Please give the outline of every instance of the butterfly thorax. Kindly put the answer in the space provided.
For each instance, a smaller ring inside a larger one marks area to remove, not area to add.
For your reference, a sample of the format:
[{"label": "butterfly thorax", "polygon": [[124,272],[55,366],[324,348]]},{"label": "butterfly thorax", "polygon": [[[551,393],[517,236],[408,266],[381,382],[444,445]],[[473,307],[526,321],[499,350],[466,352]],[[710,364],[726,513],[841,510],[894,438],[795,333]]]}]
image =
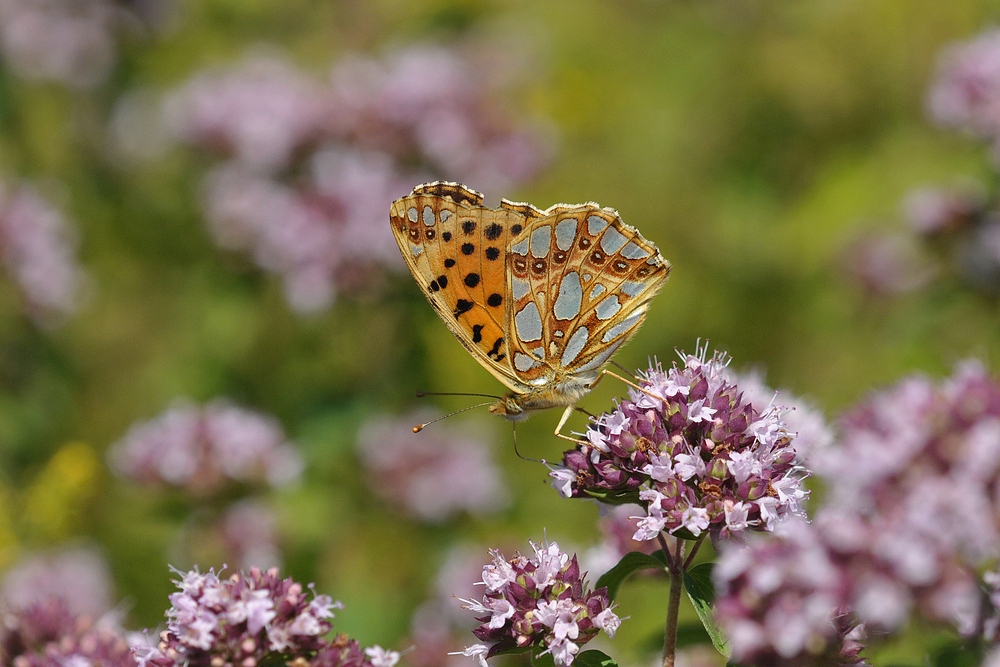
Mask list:
[{"label": "butterfly thorax", "polygon": [[564,407],[576,404],[579,400],[589,392],[595,376],[589,375],[585,377],[568,377],[526,393],[511,393],[489,406],[489,411],[512,421],[520,421],[526,419],[532,411],[541,410],[556,407]]}]

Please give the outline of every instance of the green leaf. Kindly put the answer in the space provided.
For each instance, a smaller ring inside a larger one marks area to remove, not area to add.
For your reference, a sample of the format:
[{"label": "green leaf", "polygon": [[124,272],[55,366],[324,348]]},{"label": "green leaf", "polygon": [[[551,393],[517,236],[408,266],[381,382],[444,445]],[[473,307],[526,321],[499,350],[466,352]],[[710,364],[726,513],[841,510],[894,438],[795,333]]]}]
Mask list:
[{"label": "green leaf", "polygon": [[535,667],[556,667],[551,652],[542,654],[543,649],[539,646],[537,650],[533,650],[531,654],[531,664]]},{"label": "green leaf", "polygon": [[585,493],[590,497],[600,502],[613,505],[634,504],[642,504],[637,490],[625,491],[604,491],[586,490]]},{"label": "green leaf", "polygon": [[588,650],[577,655],[573,664],[582,667],[618,667],[615,660],[601,651],[597,650]]},{"label": "green leaf", "polygon": [[714,647],[725,657],[729,659],[730,653],[728,642],[716,623],[711,605],[714,599],[714,591],[711,579],[711,574],[713,563],[704,563],[683,572],[683,579],[685,588],[698,616],[710,638]]},{"label": "green leaf", "polygon": [[662,551],[652,555],[639,552],[629,552],[612,568],[599,578],[595,585],[595,588],[607,587],[610,599],[614,600],[619,588],[626,578],[636,571],[646,569],[658,569],[662,570],[665,566]]}]

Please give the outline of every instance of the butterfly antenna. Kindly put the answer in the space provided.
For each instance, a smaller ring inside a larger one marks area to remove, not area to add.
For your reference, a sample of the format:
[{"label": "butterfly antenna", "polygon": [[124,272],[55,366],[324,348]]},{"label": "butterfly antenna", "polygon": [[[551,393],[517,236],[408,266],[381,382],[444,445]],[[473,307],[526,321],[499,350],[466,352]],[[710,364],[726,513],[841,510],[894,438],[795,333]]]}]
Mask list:
[{"label": "butterfly antenna", "polygon": [[431,424],[435,423],[442,420],[455,415],[461,413],[474,409],[490,405],[490,401],[466,407],[452,412],[429,421],[412,427],[413,433],[418,433]]},{"label": "butterfly antenna", "polygon": [[616,361],[612,360],[610,363],[615,366],[622,371],[628,374],[633,377],[635,377],[635,372],[625,367]]},{"label": "butterfly antenna", "polygon": [[512,426],[514,449],[516,455],[521,459],[526,461],[545,464],[546,462],[543,460],[525,456],[520,453],[517,446],[516,427],[516,422],[511,421]]},{"label": "butterfly antenna", "polygon": [[485,397],[500,400],[502,397],[494,395],[475,393],[442,392],[432,392],[418,391],[416,394],[417,398],[429,396],[456,396],[479,397]]}]

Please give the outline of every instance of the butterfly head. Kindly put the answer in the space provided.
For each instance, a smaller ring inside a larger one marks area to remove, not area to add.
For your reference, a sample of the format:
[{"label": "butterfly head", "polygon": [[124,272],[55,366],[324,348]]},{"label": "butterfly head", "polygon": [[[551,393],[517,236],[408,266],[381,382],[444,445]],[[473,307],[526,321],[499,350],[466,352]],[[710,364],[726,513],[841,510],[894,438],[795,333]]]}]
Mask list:
[{"label": "butterfly head", "polygon": [[523,404],[523,396],[515,394],[511,394],[501,398],[496,402],[490,405],[488,409],[491,413],[505,418],[512,421],[521,421],[525,419],[529,416],[527,408]]}]

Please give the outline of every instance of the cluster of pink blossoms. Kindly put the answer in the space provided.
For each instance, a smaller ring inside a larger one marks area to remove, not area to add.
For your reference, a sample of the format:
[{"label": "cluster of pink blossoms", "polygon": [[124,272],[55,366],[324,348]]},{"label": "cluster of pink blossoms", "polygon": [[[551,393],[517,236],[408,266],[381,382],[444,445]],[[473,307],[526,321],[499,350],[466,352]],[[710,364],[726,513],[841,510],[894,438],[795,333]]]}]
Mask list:
[{"label": "cluster of pink blossoms", "polygon": [[428,421],[437,415],[429,412],[415,412],[403,418],[392,419],[384,417],[364,425],[359,434],[357,448],[366,471],[370,487],[379,496],[419,519],[430,522],[440,522],[463,512],[480,515],[498,512],[508,505],[510,498],[500,470],[493,459],[488,444],[468,431],[444,426],[416,434],[412,432],[412,425]]},{"label": "cluster of pink blossoms", "polygon": [[205,179],[205,208],[219,245],[251,254],[258,266],[282,276],[288,301],[298,311],[328,308],[339,291],[365,285],[375,266],[400,266],[398,251],[384,220],[386,203],[409,192],[413,184],[441,178],[470,182],[489,192],[504,193],[535,176],[548,156],[539,132],[502,111],[500,78],[454,49],[426,46],[403,49],[381,60],[353,56],[337,63],[325,82],[274,56],[253,55],[233,67],[199,73],[168,96],[163,108],[167,130],[174,138],[224,158]]},{"label": "cluster of pink blossoms", "polygon": [[907,378],[891,389],[871,395],[842,420],[839,444],[813,459],[813,469],[828,487],[828,501],[815,518],[816,528],[856,585],[850,605],[871,626],[893,629],[900,627],[915,607],[927,618],[954,621],[978,607],[974,571],[1000,557],[1000,481],[1000,387],[977,362],[962,363],[951,378],[940,384],[919,376]]},{"label": "cluster of pink blossoms", "polygon": [[171,408],[154,420],[134,425],[120,442],[113,446],[109,455],[113,467],[123,476],[144,483],[179,487],[200,493],[212,493],[227,483],[264,483],[276,486],[292,482],[300,476],[303,464],[295,447],[287,441],[282,428],[275,419],[234,405],[224,399],[218,399],[202,407],[184,403]]},{"label": "cluster of pink blossoms", "polygon": [[139,21],[152,26],[164,11],[167,0],[6,0],[0,0],[0,54],[5,65],[24,78],[53,81],[79,88],[93,87],[104,81],[117,60],[119,33],[129,24]]},{"label": "cluster of pink blossoms", "polygon": [[1000,30],[989,30],[967,42],[955,45],[944,52],[939,63],[937,77],[928,95],[928,104],[932,118],[941,125],[966,130],[992,142],[996,148],[1000,139]]},{"label": "cluster of pink blossoms", "polygon": [[6,188],[0,182],[0,264],[20,289],[28,314],[43,323],[55,321],[73,312],[77,305],[83,274],[77,263],[76,254],[76,240],[66,220],[60,211],[28,185]]},{"label": "cluster of pink blossoms", "polygon": [[742,661],[776,655],[775,664],[806,664],[823,656],[854,662],[864,633],[855,626],[858,621],[871,631],[892,632],[901,629],[915,613],[933,622],[951,622],[964,637],[981,639],[987,646],[995,646],[1000,638],[996,574],[985,574],[985,593],[977,573],[1000,558],[1000,383],[990,378],[980,363],[969,362],[959,365],[953,376],[940,384],[919,376],[904,379],[892,388],[871,395],[842,418],[837,442],[811,456],[810,463],[827,490],[824,505],[809,524],[794,522],[774,537],[724,545],[715,573],[718,615],[733,644],[735,656]]},{"label": "cluster of pink blossoms", "polygon": [[477,638],[490,644],[474,644],[461,653],[475,658],[485,667],[487,658],[512,650],[533,647],[545,647],[541,654],[551,654],[556,665],[564,666],[571,665],[581,646],[595,637],[602,630],[612,638],[620,625],[620,618],[614,613],[606,588],[591,591],[587,587],[576,558],[561,551],[556,543],[538,545],[533,543],[534,559],[517,554],[509,561],[497,551],[491,551],[494,562],[483,567],[481,583],[487,588],[482,600],[463,599],[463,606],[474,613],[481,624],[473,632]]},{"label": "cluster of pink blossoms", "polygon": [[716,617],[724,629],[732,650],[733,659],[746,664],[762,664],[790,667],[794,665],[864,665],[859,653],[863,650],[864,629],[849,615],[849,583],[816,532],[804,521],[794,519],[782,523],[773,534],[749,536],[746,542],[728,541],[720,543],[721,552],[713,572],[716,590]]},{"label": "cluster of pink blossoms", "polygon": [[215,667],[287,663],[311,667],[393,667],[399,659],[398,653],[375,646],[362,650],[357,642],[341,635],[329,641],[323,637],[331,630],[330,620],[340,605],[325,595],[308,595],[300,584],[289,578],[281,579],[276,568],[265,571],[254,568],[222,579],[213,572],[201,573],[196,570],[185,573],[177,584],[180,590],[170,596],[171,608],[167,610],[168,624],[155,647],[148,642],[135,645],[132,650],[139,667]]},{"label": "cluster of pink blossoms", "polygon": [[805,473],[798,463],[791,436],[781,418],[782,409],[772,405],[761,411],[746,399],[727,371],[729,356],[717,352],[709,359],[704,348],[696,355],[681,355],[684,364],[665,371],[658,364],[648,370],[638,382],[643,391],[630,390],[630,399],[597,418],[585,434],[586,441],[564,454],[563,465],[551,471],[555,486],[564,497],[593,497],[614,502],[637,499],[647,511],[639,518],[634,540],[657,540],[663,531],[696,537],[707,531],[724,536],[749,530],[772,530],[779,518],[802,513],[801,504],[808,494],[802,483]]},{"label": "cluster of pink blossoms", "polygon": [[135,667],[129,645],[114,613],[110,611],[110,575],[106,564],[97,553],[84,549],[77,549],[59,553],[29,557],[6,573],[0,595],[0,664],[16,667],[64,667],[80,665],[100,665],[104,667]]}]

